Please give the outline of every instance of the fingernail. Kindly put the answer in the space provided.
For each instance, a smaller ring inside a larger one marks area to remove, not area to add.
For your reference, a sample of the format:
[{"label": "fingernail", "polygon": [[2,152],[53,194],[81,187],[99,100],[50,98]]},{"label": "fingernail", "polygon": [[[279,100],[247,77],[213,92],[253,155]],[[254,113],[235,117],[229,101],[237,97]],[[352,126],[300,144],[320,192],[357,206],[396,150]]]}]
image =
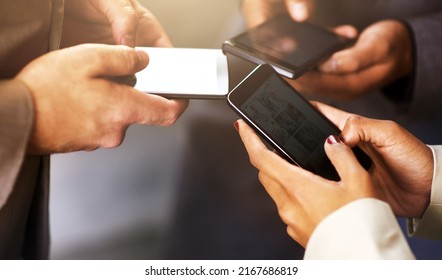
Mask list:
[{"label": "fingernail", "polygon": [[338,137],[334,135],[330,135],[327,139],[327,143],[331,145],[337,144],[341,142]]},{"label": "fingernail", "polygon": [[336,72],[338,67],[339,61],[332,59],[329,60],[321,65],[320,68],[321,71],[325,73],[332,73]]},{"label": "fingernail", "polygon": [[304,21],[307,19],[308,15],[307,7],[306,7],[305,3],[300,3],[293,1],[290,4],[290,12],[293,18],[298,21]]},{"label": "fingernail", "polygon": [[235,129],[239,132],[239,125],[238,121],[235,121],[234,124]]}]

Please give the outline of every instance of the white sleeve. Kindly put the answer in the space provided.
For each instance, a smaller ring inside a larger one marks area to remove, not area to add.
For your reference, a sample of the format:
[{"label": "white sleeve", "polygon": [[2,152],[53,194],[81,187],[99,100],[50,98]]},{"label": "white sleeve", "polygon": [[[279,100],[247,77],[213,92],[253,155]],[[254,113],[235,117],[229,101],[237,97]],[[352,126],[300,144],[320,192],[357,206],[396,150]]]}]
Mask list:
[{"label": "white sleeve", "polygon": [[307,245],[304,259],[414,259],[414,256],[389,205],[379,200],[371,198],[366,198],[357,200],[346,205],[337,210],[325,218],[315,229]]},{"label": "white sleeve", "polygon": [[430,204],[425,211],[423,217],[420,219],[408,219],[407,227],[409,236],[422,237],[434,239],[442,239],[442,172],[440,168],[442,164],[442,146],[430,146],[433,152],[434,164],[434,172],[431,190]]}]

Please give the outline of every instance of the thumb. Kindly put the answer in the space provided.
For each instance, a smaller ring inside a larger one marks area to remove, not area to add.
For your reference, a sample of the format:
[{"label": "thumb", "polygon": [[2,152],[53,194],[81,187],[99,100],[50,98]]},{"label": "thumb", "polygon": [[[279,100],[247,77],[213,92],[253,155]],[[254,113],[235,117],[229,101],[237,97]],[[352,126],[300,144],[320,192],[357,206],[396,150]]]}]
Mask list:
[{"label": "thumb", "polygon": [[136,43],[136,36],[138,25],[138,18],[134,9],[130,1],[128,0],[115,0],[111,1],[105,0],[98,0],[100,10],[107,18],[111,25],[112,31],[113,36],[116,44],[127,45],[125,46],[135,47]]},{"label": "thumb", "polygon": [[375,45],[370,41],[364,38],[360,37],[354,46],[335,53],[328,60],[321,64],[319,68],[322,72],[326,73],[335,74],[347,74],[359,72],[364,70],[372,66],[377,63],[379,59],[377,53],[376,43]]},{"label": "thumb", "polygon": [[392,121],[378,120],[366,118],[358,115],[354,115],[349,117],[346,121],[341,133],[341,137],[345,142],[345,144],[351,147],[355,146],[360,142],[365,142],[373,144],[376,147],[381,147],[386,146],[390,144],[391,140],[400,138],[396,134],[400,135],[400,126]]},{"label": "thumb", "polygon": [[299,22],[306,21],[311,15],[313,8],[313,6],[311,0],[286,0],[286,6],[289,13],[294,20]]},{"label": "thumb", "polygon": [[332,135],[327,138],[324,148],[328,157],[332,163],[339,175],[342,180],[352,179],[352,177],[360,177],[361,172],[365,172],[365,169],[361,166],[353,152],[351,148],[343,143],[336,136]]},{"label": "thumb", "polygon": [[149,61],[149,56],[143,51],[123,46],[101,45],[95,44],[87,44],[72,48],[82,53],[71,57],[77,57],[83,61],[78,62],[84,64],[81,66],[87,65],[86,70],[91,77],[103,77],[125,76],[132,75],[146,67]]}]

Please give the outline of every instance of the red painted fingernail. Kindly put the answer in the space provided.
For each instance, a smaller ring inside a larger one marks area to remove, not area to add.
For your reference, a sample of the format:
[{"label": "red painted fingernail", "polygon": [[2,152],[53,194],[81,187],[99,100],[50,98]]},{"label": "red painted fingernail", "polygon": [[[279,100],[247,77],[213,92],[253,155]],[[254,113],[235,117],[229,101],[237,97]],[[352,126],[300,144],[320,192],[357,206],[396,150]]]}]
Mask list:
[{"label": "red painted fingernail", "polygon": [[339,143],[341,141],[334,135],[332,135],[327,138],[327,143],[332,145],[335,144]]},{"label": "red painted fingernail", "polygon": [[238,131],[239,131],[239,126],[238,121],[235,121],[234,124],[235,129]]}]

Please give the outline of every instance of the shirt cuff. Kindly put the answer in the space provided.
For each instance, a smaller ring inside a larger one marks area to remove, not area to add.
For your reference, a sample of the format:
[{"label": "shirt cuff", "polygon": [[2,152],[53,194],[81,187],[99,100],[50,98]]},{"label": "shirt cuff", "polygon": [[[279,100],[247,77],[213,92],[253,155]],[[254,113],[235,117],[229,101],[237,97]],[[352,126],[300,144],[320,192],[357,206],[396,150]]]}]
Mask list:
[{"label": "shirt cuff", "polygon": [[307,245],[304,259],[415,259],[397,221],[389,205],[379,200],[371,198],[365,198],[357,200],[346,205],[337,210],[325,218],[315,229]]},{"label": "shirt cuff", "polygon": [[442,173],[438,164],[438,160],[442,162],[442,146],[429,146],[433,153],[434,168],[433,175],[433,179],[431,189],[430,203],[424,213],[421,219],[411,218],[407,220],[407,229],[409,236],[435,239],[439,239],[442,234],[442,222],[441,224],[442,216]]}]

